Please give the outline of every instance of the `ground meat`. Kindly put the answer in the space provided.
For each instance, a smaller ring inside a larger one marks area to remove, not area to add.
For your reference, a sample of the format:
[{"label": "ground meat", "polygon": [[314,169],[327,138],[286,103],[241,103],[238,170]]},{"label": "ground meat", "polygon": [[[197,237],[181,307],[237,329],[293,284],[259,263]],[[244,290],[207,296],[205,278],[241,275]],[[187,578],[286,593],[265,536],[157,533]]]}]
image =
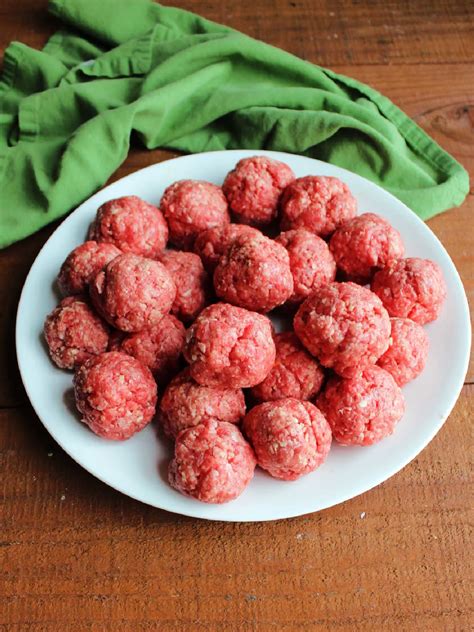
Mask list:
[{"label": "ground meat", "polygon": [[372,366],[365,369],[358,375],[349,379],[337,377],[330,379],[326,387],[317,400],[317,405],[326,417],[331,427],[334,438],[343,445],[356,445],[367,446],[379,441],[393,432],[396,424],[404,414],[405,406],[402,392],[391,375],[386,371],[376,366]]},{"label": "ground meat", "polygon": [[323,237],[330,235],[342,223],[356,215],[357,203],[346,184],[334,177],[320,176],[310,176],[297,179],[286,188],[281,199],[281,227],[283,231],[293,228],[303,228]]},{"label": "ground meat", "polygon": [[90,285],[90,294],[95,307],[104,317],[111,324],[118,329],[129,332],[136,332],[157,325],[172,306],[176,295],[176,287],[168,271],[160,262],[130,254],[124,254],[117,257],[106,266],[94,279]]},{"label": "ground meat", "polygon": [[346,279],[363,284],[368,283],[377,269],[383,268],[390,260],[402,258],[404,254],[404,246],[400,233],[395,229],[383,218],[373,213],[366,213],[347,221],[335,231],[330,242],[330,248],[338,267],[344,274]]},{"label": "ground meat", "polygon": [[262,315],[224,303],[217,303],[204,309],[187,332],[187,342],[183,353],[190,366],[190,375],[201,385],[225,388],[239,388],[250,387],[263,381],[270,371],[275,361],[275,346],[272,336],[272,326],[270,320]]},{"label": "ground meat", "polygon": [[184,494],[208,503],[224,503],[237,498],[245,489],[253,477],[256,464],[255,456],[252,449],[236,426],[230,423],[208,420],[198,425],[188,428],[179,433],[175,445],[175,455],[169,466],[169,481],[171,486]]},{"label": "ground meat", "polygon": [[284,188],[294,180],[295,176],[290,167],[282,162],[262,156],[253,156],[239,161],[234,169],[226,176],[223,186],[224,193],[235,216],[240,222],[259,226],[269,224],[277,215],[279,199]]},{"label": "ground meat", "polygon": [[390,345],[388,349],[379,359],[377,364],[391,374],[400,387],[417,377],[424,370],[429,349],[429,338],[421,325],[407,318],[391,318],[391,328]]},{"label": "ground meat", "polygon": [[217,296],[228,302],[255,311],[266,312],[284,303],[293,294],[293,280],[290,268],[288,253],[284,247],[263,235],[249,238],[245,235],[236,239],[226,255],[221,257],[214,273],[214,286]]},{"label": "ground meat", "polygon": [[150,258],[156,258],[165,247],[168,239],[168,226],[160,210],[136,196],[124,196],[104,203],[98,210],[96,219],[91,228],[90,234],[91,238],[99,242],[112,243],[123,252],[135,254]]},{"label": "ground meat", "polygon": [[176,297],[171,309],[172,313],[185,322],[194,320],[196,317],[209,302],[210,288],[210,281],[199,256],[193,253],[173,250],[168,250],[159,258],[168,271],[176,286]]},{"label": "ground meat", "polygon": [[83,414],[82,421],[88,425],[93,432],[102,437],[115,440],[124,440],[129,438],[148,424],[154,416],[157,398],[157,387],[150,370],[135,358],[121,352],[107,352],[92,358],[80,366],[74,377],[74,386],[77,409]]},{"label": "ground meat", "polygon": [[104,352],[107,348],[109,337],[109,327],[92,310],[84,297],[66,297],[47,317],[44,326],[44,334],[51,358],[58,367],[65,369],[73,369],[93,356]]},{"label": "ground meat", "polygon": [[314,470],[322,464],[330,449],[332,439],[330,427],[321,412],[310,402],[289,398],[261,404],[253,408],[244,418],[243,428],[255,451],[258,465],[264,469],[273,477],[285,480],[294,480]]},{"label": "ground meat", "polygon": [[194,241],[199,233],[208,229],[228,224],[230,220],[227,202],[221,188],[208,182],[195,180],[182,180],[174,183],[166,189],[160,203],[160,207],[168,222],[170,233],[170,240],[177,248],[192,249]]},{"label": "ground meat", "polygon": [[159,421],[166,435],[176,437],[181,430],[194,426],[209,420],[220,422],[239,423],[245,414],[245,399],[242,389],[224,389],[200,385],[191,378],[188,368],[174,378],[167,387],[160,402],[159,411]]},{"label": "ground meat", "polygon": [[237,238],[241,238],[245,236],[250,237],[261,235],[260,231],[252,227],[240,224],[228,224],[230,225],[209,229],[202,232],[198,235],[194,243],[194,252],[199,255],[205,268],[209,273],[213,273],[222,255],[226,254],[231,246]]},{"label": "ground meat", "polygon": [[252,396],[259,402],[276,400],[289,397],[301,400],[310,400],[320,391],[324,378],[324,373],[318,361],[306,351],[294,333],[290,332],[275,334],[274,338],[276,349],[276,360],[265,380],[251,389]]},{"label": "ground meat", "polygon": [[64,296],[86,293],[90,282],[98,273],[103,267],[122,252],[112,244],[104,243],[98,243],[95,241],[87,241],[74,249],[68,256],[62,265],[58,277],[58,285],[61,292]]},{"label": "ground meat", "polygon": [[135,333],[127,334],[117,331],[110,336],[109,351],[121,351],[134,357],[150,368],[158,384],[163,385],[170,381],[179,369],[182,352],[185,341],[185,327],[176,317],[166,314],[158,324],[148,329]]},{"label": "ground meat", "polygon": [[351,282],[344,283],[332,283],[321,287],[308,297],[300,307],[294,319],[294,331],[307,349],[318,358],[323,366],[334,369],[339,375],[350,377],[365,367],[375,363],[388,347],[390,334],[390,319],[379,298],[369,290]]},{"label": "ground meat", "polygon": [[422,325],[435,320],[439,315],[443,303],[446,297],[447,291],[442,271],[436,263],[428,259],[412,258],[390,261],[387,266],[375,274],[370,287],[381,299],[390,316],[409,318]]},{"label": "ground meat", "polygon": [[286,248],[289,254],[291,272],[293,277],[294,287],[293,293],[289,300],[290,304],[299,304],[316,289],[322,285],[334,281],[336,274],[336,264],[328,246],[325,241],[316,235],[304,229],[296,229],[283,232],[275,240]]}]

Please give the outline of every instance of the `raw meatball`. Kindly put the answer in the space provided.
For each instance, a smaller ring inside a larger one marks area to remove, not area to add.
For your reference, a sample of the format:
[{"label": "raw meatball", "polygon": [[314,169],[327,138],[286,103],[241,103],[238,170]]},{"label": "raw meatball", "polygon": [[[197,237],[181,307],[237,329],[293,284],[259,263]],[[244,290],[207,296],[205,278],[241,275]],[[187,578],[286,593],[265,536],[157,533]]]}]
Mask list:
[{"label": "raw meatball", "polygon": [[96,308],[110,324],[123,331],[130,332],[136,332],[157,325],[172,306],[176,295],[176,287],[168,271],[160,262],[145,258],[132,254],[124,254],[117,257],[112,261],[95,277],[90,286],[91,297]]},{"label": "raw meatball", "polygon": [[294,328],[295,332],[306,348],[317,357],[323,366],[334,369],[340,376],[349,377],[375,362],[388,349],[390,333],[390,319],[379,298],[369,290],[351,282],[344,283],[332,283],[321,287],[308,297],[300,307],[294,319]]},{"label": "raw meatball", "polygon": [[134,357],[150,368],[158,384],[165,384],[175,375],[179,368],[182,351],[184,346],[186,333],[183,325],[176,317],[166,314],[157,325],[137,333],[125,334],[117,331],[110,337],[109,350],[124,352]]},{"label": "raw meatball", "polygon": [[294,333],[286,332],[275,335],[274,339],[276,348],[276,359],[272,369],[263,382],[255,386],[251,390],[253,397],[260,402],[276,400],[290,397],[301,400],[310,400],[320,391],[324,378],[324,373],[318,361],[306,351]]},{"label": "raw meatball", "polygon": [[377,364],[391,374],[400,387],[417,377],[424,370],[429,349],[429,340],[427,335],[422,326],[412,320],[404,318],[391,318],[391,328],[390,345],[388,349],[379,359]]},{"label": "raw meatball", "polygon": [[103,267],[117,256],[121,254],[120,250],[112,244],[106,243],[98,243],[95,241],[88,241],[75,248],[68,256],[62,265],[58,277],[58,285],[61,292],[64,296],[87,293],[88,286],[91,281]]},{"label": "raw meatball", "polygon": [[436,263],[428,259],[412,258],[390,261],[387,266],[375,274],[370,287],[381,299],[390,316],[397,317],[407,317],[422,325],[435,320],[439,315],[443,303],[446,297],[447,289],[441,269]]},{"label": "raw meatball", "polygon": [[271,239],[262,235],[249,238],[245,236],[236,239],[226,255],[221,257],[214,273],[214,286],[216,294],[225,301],[255,311],[266,312],[284,303],[293,294],[293,281],[289,261],[289,256],[285,248]]},{"label": "raw meatball", "polygon": [[281,233],[275,240],[286,248],[289,254],[291,271],[294,284],[294,291],[288,302],[294,304],[299,304],[317,288],[334,280],[336,275],[336,264],[328,246],[325,241],[316,235],[304,229],[296,229]]},{"label": "raw meatball", "polygon": [[65,369],[73,369],[93,356],[106,351],[109,338],[109,330],[107,326],[92,310],[83,297],[67,297],[47,316],[44,326],[44,334],[51,358],[58,367]]},{"label": "raw meatball", "polygon": [[230,423],[208,420],[198,425],[188,428],[179,433],[175,445],[175,455],[169,466],[169,482],[171,486],[184,494],[208,503],[224,503],[237,498],[245,489],[253,477],[256,464],[255,456],[252,449],[236,426]]},{"label": "raw meatball", "polygon": [[112,243],[123,252],[135,254],[150,258],[156,258],[165,247],[168,239],[168,226],[160,210],[136,196],[124,196],[104,203],[97,211],[97,217],[90,231],[91,238],[99,242]]},{"label": "raw meatball", "polygon": [[335,231],[330,242],[330,249],[336,261],[338,269],[342,271],[347,279],[363,284],[368,283],[376,270],[382,268],[392,259],[402,258],[404,254],[404,246],[400,233],[395,229],[383,218],[373,213],[365,213],[346,222]]},{"label": "raw meatball", "polygon": [[150,370],[135,358],[121,352],[107,352],[92,358],[80,366],[74,377],[74,386],[77,409],[83,414],[83,420],[95,434],[108,439],[125,440],[144,428],[153,419],[157,398],[157,387]]},{"label": "raw meatball", "polygon": [[174,378],[167,387],[160,402],[159,411],[159,419],[165,433],[169,436],[176,437],[181,430],[209,420],[221,422],[239,423],[245,413],[245,401],[243,391],[239,389],[224,389],[200,385],[191,378],[188,368]]},{"label": "raw meatball", "polygon": [[239,161],[234,169],[226,176],[223,186],[223,190],[231,209],[240,222],[247,224],[251,224],[259,226],[269,224],[277,215],[279,199],[283,189],[295,179],[295,175],[289,166],[282,162],[262,156],[253,156]]},{"label": "raw meatball", "polygon": [[185,249],[191,249],[197,235],[204,230],[228,224],[230,220],[227,202],[221,188],[208,182],[195,180],[182,180],[174,183],[166,189],[160,203],[160,208],[168,222],[170,233],[170,240],[175,246]]},{"label": "raw meatball", "polygon": [[261,235],[260,231],[252,227],[240,224],[230,224],[226,226],[209,229],[199,234],[196,239],[194,245],[194,252],[199,255],[206,270],[213,273],[222,255],[226,254],[231,246],[237,238],[247,237],[249,238]]},{"label": "raw meatball", "polygon": [[379,367],[372,366],[365,369],[358,375],[349,379],[337,377],[330,379],[326,387],[317,400],[317,405],[326,417],[331,427],[334,438],[343,445],[356,445],[367,446],[379,441],[393,432],[396,425],[403,415],[405,410],[405,405],[402,392],[391,375]]},{"label": "raw meatball", "polygon": [[262,381],[268,375],[275,361],[275,346],[272,336],[272,326],[270,320],[264,316],[226,303],[217,303],[204,309],[187,332],[187,342],[184,349],[184,355],[190,366],[190,375],[201,385],[225,388],[241,388],[254,386]]},{"label": "raw meatball", "polygon": [[321,412],[310,402],[289,398],[261,404],[253,408],[244,418],[243,428],[255,451],[258,465],[267,471],[273,477],[285,480],[294,480],[314,470],[322,464],[330,449],[332,439],[330,427]]},{"label": "raw meatball", "polygon": [[176,287],[176,297],[172,306],[171,311],[176,316],[184,321],[194,320],[196,317],[209,302],[209,292],[210,284],[208,276],[198,255],[190,252],[168,250],[159,258],[168,271]]},{"label": "raw meatball", "polygon": [[282,214],[281,225],[282,230],[287,230],[293,228],[303,228],[323,237],[330,235],[342,223],[356,215],[357,203],[346,184],[334,177],[320,176],[310,176],[297,179],[286,188],[282,196],[281,205]]}]

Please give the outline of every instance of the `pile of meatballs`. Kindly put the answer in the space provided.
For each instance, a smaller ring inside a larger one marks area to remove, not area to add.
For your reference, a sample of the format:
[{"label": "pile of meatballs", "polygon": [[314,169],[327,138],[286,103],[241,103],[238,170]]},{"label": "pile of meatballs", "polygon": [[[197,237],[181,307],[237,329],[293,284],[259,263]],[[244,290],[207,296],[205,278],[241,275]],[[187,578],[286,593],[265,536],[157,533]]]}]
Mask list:
[{"label": "pile of meatballs", "polygon": [[[383,217],[370,213],[357,214],[357,203],[346,184],[334,177],[311,175],[297,178],[288,165],[261,155],[240,160],[220,187],[205,181],[181,180],[166,188],[158,208],[133,195],[107,201],[98,210],[86,241],[69,253],[58,274],[58,286],[64,298],[46,319],[44,333],[53,362],[60,368],[74,370],[75,401],[84,423],[98,436],[112,440],[126,440],[154,420],[161,435],[174,441],[174,455],[169,464],[169,483],[178,491],[204,502],[221,503],[237,498],[251,481],[257,465],[277,479],[294,480],[318,468],[325,461],[333,440],[345,446],[368,446],[392,433],[405,410],[402,386],[417,377],[425,367],[429,344],[423,325],[437,318],[447,293],[442,273],[436,262],[417,258],[405,258],[401,236]],[[287,331],[276,334],[269,316],[275,310],[288,324]]]}]

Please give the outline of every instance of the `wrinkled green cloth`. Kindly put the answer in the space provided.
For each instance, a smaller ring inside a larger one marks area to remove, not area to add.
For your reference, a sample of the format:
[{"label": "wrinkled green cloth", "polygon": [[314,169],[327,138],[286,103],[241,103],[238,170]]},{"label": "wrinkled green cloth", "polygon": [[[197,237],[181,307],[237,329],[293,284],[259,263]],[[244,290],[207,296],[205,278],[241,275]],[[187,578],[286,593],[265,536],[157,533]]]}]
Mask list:
[{"label": "wrinkled green cloth", "polygon": [[148,148],[164,147],[189,152],[242,148],[263,148],[297,153],[325,160],[355,172],[385,187],[425,219],[462,202],[468,191],[468,173],[389,100],[362,83],[304,61],[271,46],[187,12],[141,0],[51,0],[49,8],[68,28],[53,35],[41,52],[14,41],[6,50],[0,92],[0,248],[22,238],[70,211],[102,185],[127,156],[132,134]]}]

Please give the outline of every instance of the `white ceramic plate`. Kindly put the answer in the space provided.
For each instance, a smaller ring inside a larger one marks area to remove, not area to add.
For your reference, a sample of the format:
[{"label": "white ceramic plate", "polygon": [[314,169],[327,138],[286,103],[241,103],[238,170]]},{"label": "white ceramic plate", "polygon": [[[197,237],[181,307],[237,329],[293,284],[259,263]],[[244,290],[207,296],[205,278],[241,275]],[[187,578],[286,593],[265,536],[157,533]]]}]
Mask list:
[{"label": "white ceramic plate", "polygon": [[[225,151],[186,156],[154,165],[127,176],[94,195],[71,214],[58,228],[42,248],[27,277],[19,303],[16,331],[17,356],[23,382],[34,409],[52,436],[71,457],[96,477],[121,492],[150,505],[185,515],[224,521],[259,521],[286,518],[320,510],[347,500],[380,484],[410,462],[431,440],[447,418],[459,395],[468,365],[471,333],[468,306],[461,280],[448,254],[433,233],[412,211],[390,194],[367,180],[341,168],[304,157],[276,152]],[[372,211],[385,217],[403,234],[407,255],[434,259],[441,267],[448,285],[448,296],[439,319],[427,327],[431,345],[428,364],[422,375],[404,388],[407,405],[405,415],[392,436],[371,447],[342,447],[334,444],[327,460],[318,470],[294,482],[277,481],[259,470],[246,491],[236,500],[224,505],[209,505],[184,497],[169,487],[166,481],[166,469],[171,449],[158,439],[150,426],[128,441],[119,443],[98,438],[80,422],[70,402],[71,373],[59,370],[51,363],[42,339],[42,330],[45,317],[59,301],[53,286],[60,265],[69,252],[85,239],[88,227],[99,205],[109,199],[124,195],[135,194],[154,204],[158,203],[165,188],[174,181],[182,178],[204,179],[219,184],[239,159],[256,153],[268,155],[288,163],[297,175],[317,174],[336,176],[346,182],[358,200],[360,212]]]}]

